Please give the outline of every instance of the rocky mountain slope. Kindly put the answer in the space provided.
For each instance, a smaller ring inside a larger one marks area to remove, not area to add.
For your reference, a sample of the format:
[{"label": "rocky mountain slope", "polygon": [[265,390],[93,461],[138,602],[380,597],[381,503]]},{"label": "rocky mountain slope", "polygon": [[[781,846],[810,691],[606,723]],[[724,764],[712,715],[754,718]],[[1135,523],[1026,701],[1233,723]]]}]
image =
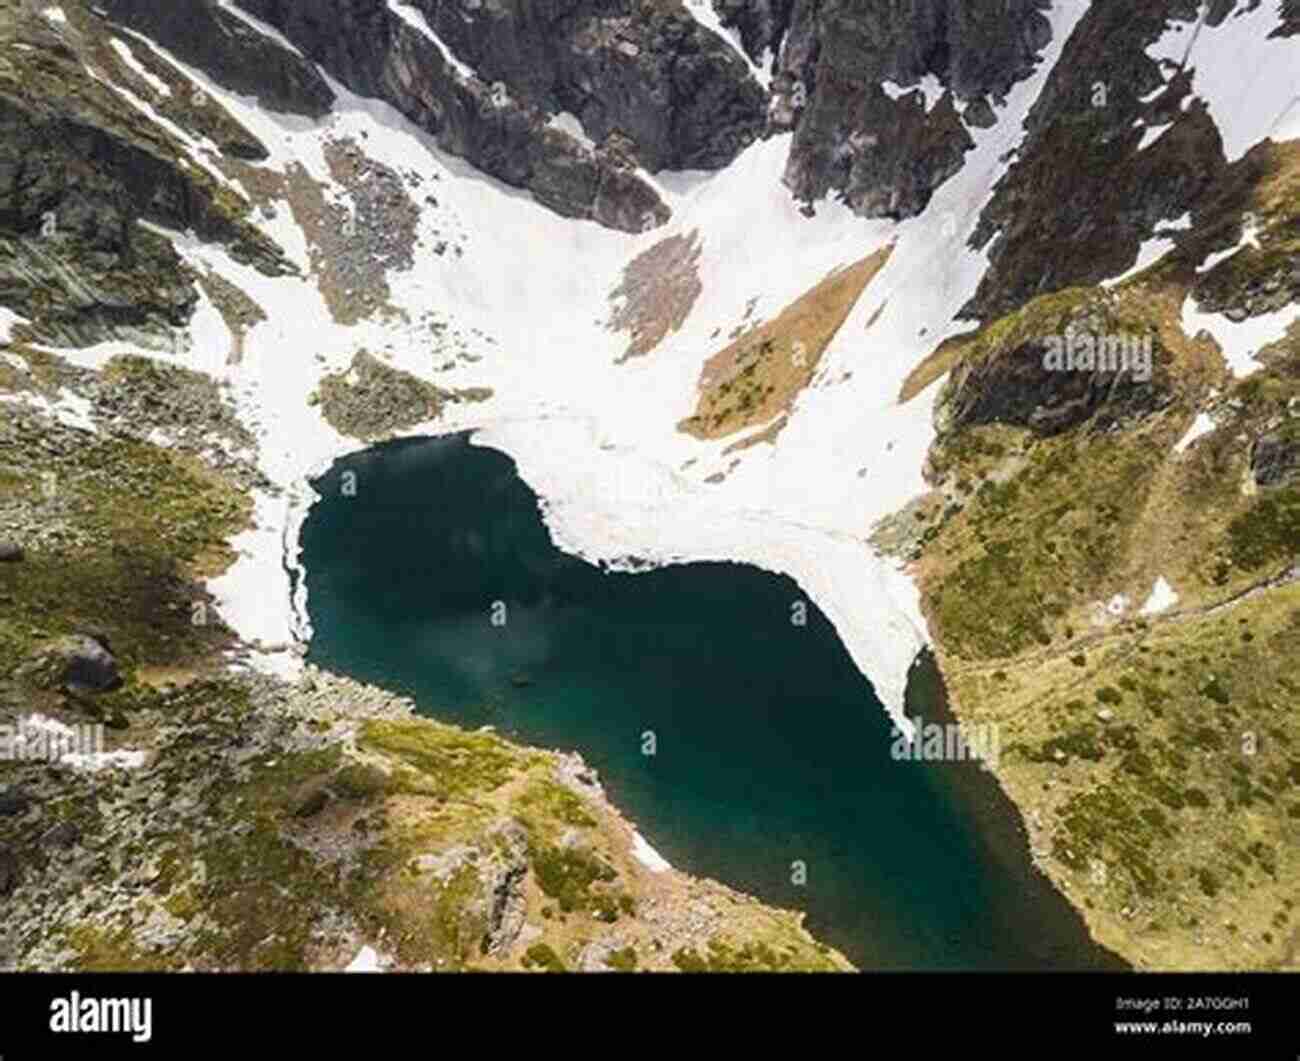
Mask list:
[{"label": "rocky mountain slope", "polygon": [[[959,718],[1000,727],[999,781],[1023,813],[1032,857],[1080,908],[1096,938],[1142,968],[1294,968],[1300,943],[1300,738],[1291,661],[1300,633],[1300,9],[1290,0],[1020,0],[983,6],[935,0],[562,0],[542,5],[471,0],[198,0],[184,7],[139,0],[6,0],[0,7],[0,557],[0,662],[5,711],[109,724],[123,781],[104,805],[82,773],[13,767],[0,803],[0,889],[17,916],[0,946],[6,965],[340,966],[359,950],[399,967],[839,967],[786,915],[637,859],[634,837],[572,759],[415,721],[385,694],[303,670],[297,650],[310,633],[292,571],[311,473],[358,444],[399,433],[467,430],[514,456],[562,547],[612,567],[725,558],[790,573],[827,614],[901,728],[904,678],[919,648],[933,646]],[[95,673],[109,652],[122,687],[63,691],[70,654]],[[210,851],[194,821],[217,819],[241,838],[232,853]],[[175,798],[143,835],[114,828],[132,806],[157,807]],[[90,907],[106,912],[99,933],[72,933]]]}]

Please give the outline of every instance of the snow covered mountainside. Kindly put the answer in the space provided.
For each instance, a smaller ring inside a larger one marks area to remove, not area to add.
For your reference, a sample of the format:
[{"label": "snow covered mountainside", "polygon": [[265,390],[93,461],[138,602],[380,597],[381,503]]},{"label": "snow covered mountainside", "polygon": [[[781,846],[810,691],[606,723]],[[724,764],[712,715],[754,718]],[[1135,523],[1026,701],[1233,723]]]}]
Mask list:
[{"label": "snow covered mountainside", "polygon": [[[791,575],[825,614],[901,729],[908,671],[924,646],[935,649],[959,718],[998,723],[1008,749],[997,776],[1024,814],[1035,859],[1079,905],[1099,940],[1143,967],[1294,966],[1300,939],[1291,917],[1300,870],[1300,738],[1286,666],[1300,632],[1300,7],[1292,0],[958,2],[954,0],[559,0],[539,4],[469,0],[105,0],[101,3],[6,1],[0,8],[0,410],[187,456],[222,477],[249,510],[219,527],[234,556],[186,558],[232,640],[220,647],[235,666],[296,682],[309,629],[295,569],[297,532],[314,497],[306,482],[339,456],[381,437],[466,430],[515,459],[561,548],[617,569],[696,560],[737,560]],[[16,544],[39,556],[32,500],[9,500]],[[1093,356],[1114,337],[1148,352],[1147,370]],[[0,627],[15,664],[39,648],[27,627]],[[1088,359],[1052,367],[1052,340]]]}]

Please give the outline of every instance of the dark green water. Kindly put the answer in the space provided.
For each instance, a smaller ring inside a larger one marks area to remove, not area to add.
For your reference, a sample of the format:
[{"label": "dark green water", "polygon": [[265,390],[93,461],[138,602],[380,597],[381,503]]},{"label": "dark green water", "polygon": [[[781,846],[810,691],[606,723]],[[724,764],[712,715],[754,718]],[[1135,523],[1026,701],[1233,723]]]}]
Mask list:
[{"label": "dark green water", "polygon": [[[791,624],[791,603],[804,598],[794,581],[739,564],[693,564],[637,574],[609,574],[556,550],[538,516],[536,500],[504,455],[451,438],[390,443],[342,460],[315,484],[323,496],[302,531],[315,664],[412,694],[425,713],[467,726],[493,724],[501,733],[543,746],[578,750],[597,769],[610,796],[670,863],[808,914],[808,927],[866,969],[1084,969],[1116,967],[1115,960],[1090,942],[1079,918],[1032,868],[1014,814],[989,775],[970,763],[909,763],[890,759],[891,729],[868,681],[856,670],[828,621],[810,604],[806,627]],[[909,712],[939,718],[945,710],[932,666],[914,667]],[[495,601],[506,603],[505,626],[490,622]],[[806,885],[791,882],[794,862],[806,865]],[[646,732],[655,734],[656,755],[642,754]],[[346,472],[355,473],[355,497],[341,489]]]}]

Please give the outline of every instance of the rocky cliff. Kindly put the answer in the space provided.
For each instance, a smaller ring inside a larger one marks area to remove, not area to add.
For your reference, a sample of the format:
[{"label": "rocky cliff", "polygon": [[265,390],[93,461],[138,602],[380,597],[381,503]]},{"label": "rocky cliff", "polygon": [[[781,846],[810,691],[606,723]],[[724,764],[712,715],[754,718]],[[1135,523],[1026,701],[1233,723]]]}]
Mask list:
[{"label": "rocky cliff", "polygon": [[[732,557],[792,571],[834,603],[848,646],[929,636],[959,717],[1002,727],[1000,782],[1024,813],[1033,859],[1079,907],[1096,937],[1141,968],[1293,968],[1298,958],[1300,732],[1294,714],[1300,530],[1300,82],[1300,7],[1292,0],[1006,0],[538,0],[199,0],[5,1],[0,11],[0,713],[34,702],[57,722],[103,721],[117,751],[150,755],[104,807],[87,777],[57,810],[46,775],[11,767],[0,798],[0,890],[13,904],[0,955],[12,965],[254,967],[340,964],[363,944],[399,967],[841,967],[785,916],[703,881],[655,876],[633,856],[630,830],[569,758],[414,722],[390,696],[314,673],[301,682],[229,673],[226,663],[291,655],[210,621],[208,581],[229,564],[273,598],[306,469],[360,441],[416,430],[495,430],[548,489],[554,524],[589,545]],[[421,831],[451,785],[487,809],[435,844]],[[236,827],[229,794],[256,808],[233,858],[202,834],[204,815]],[[862,543],[906,561],[920,612],[894,609],[895,563]],[[106,935],[68,929],[98,899],[114,913]],[[113,832],[140,800],[159,813],[156,831]],[[433,929],[403,917],[418,889],[439,911]],[[862,514],[878,496],[906,507],[871,527]],[[264,903],[289,930],[279,941],[257,912]],[[284,739],[293,752],[277,767],[267,749]]]}]

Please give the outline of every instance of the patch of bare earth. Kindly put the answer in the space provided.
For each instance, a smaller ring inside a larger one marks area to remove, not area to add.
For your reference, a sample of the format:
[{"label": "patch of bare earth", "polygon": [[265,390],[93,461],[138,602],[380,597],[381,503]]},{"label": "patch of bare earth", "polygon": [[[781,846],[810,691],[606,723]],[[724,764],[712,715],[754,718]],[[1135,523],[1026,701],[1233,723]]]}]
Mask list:
[{"label": "patch of bare earth", "polygon": [[263,308],[241,289],[213,270],[209,270],[204,274],[196,275],[196,281],[221,315],[232,336],[232,343],[227,359],[228,364],[242,364],[244,352],[244,343],[247,333],[258,324],[268,319]]},{"label": "patch of bare earth", "polygon": [[629,346],[617,363],[649,353],[671,332],[679,331],[702,291],[698,266],[701,248],[697,229],[688,234],[666,238],[636,257],[625,269],[622,281],[609,297],[615,306],[606,325],[607,330],[626,333],[630,336]]}]

